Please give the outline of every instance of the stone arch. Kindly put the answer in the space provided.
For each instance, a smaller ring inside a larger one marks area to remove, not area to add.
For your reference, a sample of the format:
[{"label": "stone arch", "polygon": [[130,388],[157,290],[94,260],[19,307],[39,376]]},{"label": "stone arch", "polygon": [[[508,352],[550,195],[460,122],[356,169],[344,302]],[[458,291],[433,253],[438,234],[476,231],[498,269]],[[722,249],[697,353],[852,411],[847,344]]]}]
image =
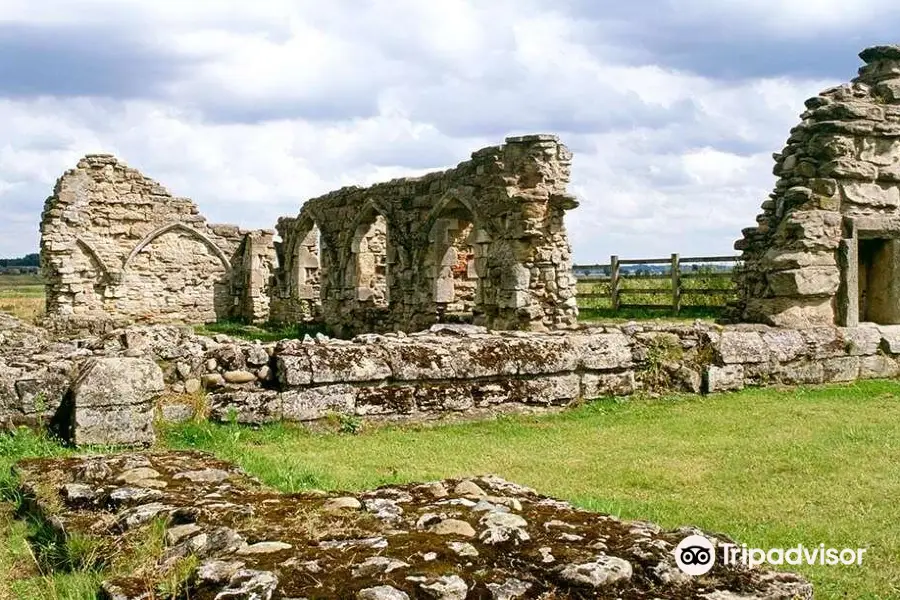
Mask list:
[{"label": "stone arch", "polygon": [[101,272],[100,278],[106,282],[112,278],[112,272],[104,261],[89,243],[84,240],[80,237],[76,237],[76,246],[80,247],[82,251],[88,255],[97,265]]},{"label": "stone arch", "polygon": [[156,229],[144,237],[132,250],[124,262],[121,276],[122,282],[115,299],[116,310],[138,320],[152,322],[210,322],[235,316],[240,309],[238,298],[242,294],[239,265],[234,266],[222,250],[207,235],[180,223],[173,223]]},{"label": "stone arch", "polygon": [[123,265],[123,272],[127,270],[134,257],[157,238],[167,233],[175,231],[183,231],[208,246],[213,253],[222,263],[227,273],[231,271],[231,264],[229,260],[222,250],[208,237],[202,233],[182,223],[171,223],[155,230],[145,236],[134,248],[126,259]]},{"label": "stone arch", "polygon": [[477,227],[492,237],[496,237],[498,233],[492,223],[483,217],[477,209],[472,199],[460,193],[456,190],[450,190],[439,199],[428,213],[423,222],[421,229],[423,239],[427,240],[430,235],[435,222],[441,215],[447,211],[448,207],[454,203],[460,204],[466,208],[472,216],[473,220],[472,222],[477,224]]},{"label": "stone arch", "polygon": [[422,270],[437,322],[456,321],[473,321],[483,310],[485,291],[486,269],[492,238],[485,230],[470,204],[459,197],[445,196],[432,211],[426,221],[428,228],[422,256]]},{"label": "stone arch", "polygon": [[390,229],[384,208],[370,199],[365,202],[348,230],[351,234],[350,242],[346,252],[344,274],[344,284],[350,298],[357,302],[379,307],[387,307],[390,299],[390,287],[389,256],[391,252],[390,243]]},{"label": "stone arch", "polygon": [[285,248],[282,272],[284,276],[285,292],[288,297],[298,300],[320,301],[324,281],[326,274],[325,263],[329,262],[325,256],[322,231],[317,220],[306,210],[298,218],[292,229]]}]

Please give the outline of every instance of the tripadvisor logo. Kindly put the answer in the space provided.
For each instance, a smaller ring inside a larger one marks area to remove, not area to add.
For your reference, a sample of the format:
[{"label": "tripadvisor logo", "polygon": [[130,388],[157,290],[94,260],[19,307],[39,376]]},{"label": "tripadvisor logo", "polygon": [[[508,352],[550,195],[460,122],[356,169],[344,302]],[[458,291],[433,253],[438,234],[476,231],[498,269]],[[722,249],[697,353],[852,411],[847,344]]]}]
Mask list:
[{"label": "tripadvisor logo", "polygon": [[706,574],[713,566],[715,562],[715,548],[710,540],[700,535],[692,535],[683,539],[676,547],[674,553],[676,563],[680,570],[689,575],[696,576]]},{"label": "tripadvisor logo", "polygon": [[[739,546],[735,544],[725,543],[719,545],[721,564],[726,565],[741,564],[752,568],[763,564],[774,565],[820,565],[824,566],[851,565],[861,565],[866,548],[827,548],[824,543],[810,548],[800,545],[790,548],[772,548],[767,551],[757,548],[750,548],[745,544]],[[716,546],[707,538],[701,535],[690,535],[682,540],[674,550],[675,561],[680,570],[688,575],[697,576],[705,574],[711,570],[716,561]]]}]

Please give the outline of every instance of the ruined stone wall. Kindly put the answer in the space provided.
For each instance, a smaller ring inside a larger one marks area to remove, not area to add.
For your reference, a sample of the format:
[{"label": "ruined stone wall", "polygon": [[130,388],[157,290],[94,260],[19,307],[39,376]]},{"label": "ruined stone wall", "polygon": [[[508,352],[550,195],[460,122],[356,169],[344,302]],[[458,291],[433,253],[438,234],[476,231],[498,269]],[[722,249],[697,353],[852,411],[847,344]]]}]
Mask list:
[{"label": "ruined stone wall", "polygon": [[900,46],[883,46],[866,49],[859,55],[866,64],[851,83],[829,89],[808,100],[799,125],[792,129],[784,151],[775,155],[776,187],[757,218],[757,226],[746,229],[734,248],[741,250],[744,264],[737,277],[741,298],[735,318],[789,327],[838,324],[852,326],[860,322],[900,323],[900,258],[897,245],[900,238]]},{"label": "ruined stone wall", "polygon": [[96,327],[104,324],[140,321],[202,323],[224,318],[245,318],[255,322],[268,318],[268,280],[274,257],[270,232],[250,233],[231,225],[209,225],[190,199],[173,197],[164,187],[109,155],[88,155],[58,180],[52,196],[45,203],[41,226],[41,263],[46,285],[48,321],[67,327]]},{"label": "ruined stone wall", "polygon": [[[333,332],[344,336],[367,331],[419,330],[451,314],[496,329],[522,329],[539,330],[571,326],[576,322],[575,279],[571,271],[571,252],[563,221],[564,213],[578,204],[566,190],[572,154],[555,136],[535,135],[507,139],[504,145],[481,149],[455,168],[417,178],[399,179],[365,188],[348,187],[306,202],[297,218],[279,220],[278,272],[271,306],[274,320],[308,320],[320,315]],[[373,225],[378,232],[382,224],[385,231],[375,244],[367,236]],[[316,265],[316,285],[307,285],[309,265]],[[316,252],[311,249],[310,234],[318,231],[319,241]]]}]

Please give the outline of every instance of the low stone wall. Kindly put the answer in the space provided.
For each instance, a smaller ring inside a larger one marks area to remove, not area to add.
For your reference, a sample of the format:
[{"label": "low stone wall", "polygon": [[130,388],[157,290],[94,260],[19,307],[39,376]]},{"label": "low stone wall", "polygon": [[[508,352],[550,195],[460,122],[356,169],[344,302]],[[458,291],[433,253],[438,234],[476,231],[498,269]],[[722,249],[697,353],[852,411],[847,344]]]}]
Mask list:
[{"label": "low stone wall", "polygon": [[[759,325],[718,326],[699,324],[676,326],[630,324],[551,333],[493,332],[469,325],[438,325],[419,333],[366,334],[349,341],[319,337],[265,344],[232,339],[221,334],[211,338],[195,335],[190,328],[169,326],[131,327],[103,337],[60,343],[41,336],[41,330],[25,326],[1,332],[0,368],[5,376],[0,391],[0,419],[15,422],[60,420],[62,410],[80,411],[71,400],[103,396],[85,388],[83,372],[102,358],[105,372],[121,368],[123,377],[107,377],[111,386],[128,379],[131,370],[145,371],[150,360],[160,366],[165,389],[150,385],[141,397],[129,396],[129,415],[147,415],[141,403],[157,403],[164,420],[185,420],[201,409],[214,419],[257,424],[276,421],[316,421],[334,412],[368,418],[427,419],[452,414],[477,416],[487,412],[566,406],[598,397],[678,391],[704,393],[737,390],[747,386],[813,384],[896,377],[900,371],[900,327],[864,326],[853,328],[824,327],[798,330],[777,329]],[[92,430],[87,439],[97,442],[97,428],[69,415],[63,422]],[[135,441],[137,425],[129,429],[127,442]],[[96,401],[83,408],[96,411]]]}]

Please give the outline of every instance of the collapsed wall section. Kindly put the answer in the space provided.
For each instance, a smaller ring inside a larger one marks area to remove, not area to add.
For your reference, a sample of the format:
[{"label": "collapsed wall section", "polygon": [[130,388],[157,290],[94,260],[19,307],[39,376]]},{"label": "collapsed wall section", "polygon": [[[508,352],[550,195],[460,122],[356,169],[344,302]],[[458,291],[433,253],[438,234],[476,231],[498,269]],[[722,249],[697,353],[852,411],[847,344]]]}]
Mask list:
[{"label": "collapsed wall section", "polygon": [[481,149],[455,168],[415,178],[398,179],[364,188],[347,187],[306,202],[297,217],[280,219],[277,229],[282,241],[276,245],[279,263],[271,304],[273,319],[288,322],[320,319],[340,336],[377,331],[417,331],[437,322],[469,322],[495,329],[543,330],[571,326],[576,323],[575,278],[571,271],[571,251],[563,221],[565,212],[578,204],[567,191],[572,153],[551,134],[507,138],[505,144]]},{"label": "collapsed wall section", "polygon": [[248,232],[232,225],[209,225],[191,200],[172,196],[164,187],[108,154],[87,155],[57,181],[53,194],[45,203],[41,225],[41,264],[46,286],[46,308],[48,323],[66,328],[79,327],[94,328],[129,322],[208,322],[230,317],[258,321],[267,319],[269,274],[274,260],[273,231]]},{"label": "collapsed wall section", "polygon": [[807,101],[801,123],[793,128],[783,151],[775,155],[774,174],[779,178],[754,227],[747,228],[734,248],[744,251],[737,281],[741,297],[735,317],[739,320],[761,322],[788,328],[836,324],[850,327],[862,322],[900,324],[900,46],[881,46],[865,49],[859,56],[866,63],[852,82],[826,90]]}]

